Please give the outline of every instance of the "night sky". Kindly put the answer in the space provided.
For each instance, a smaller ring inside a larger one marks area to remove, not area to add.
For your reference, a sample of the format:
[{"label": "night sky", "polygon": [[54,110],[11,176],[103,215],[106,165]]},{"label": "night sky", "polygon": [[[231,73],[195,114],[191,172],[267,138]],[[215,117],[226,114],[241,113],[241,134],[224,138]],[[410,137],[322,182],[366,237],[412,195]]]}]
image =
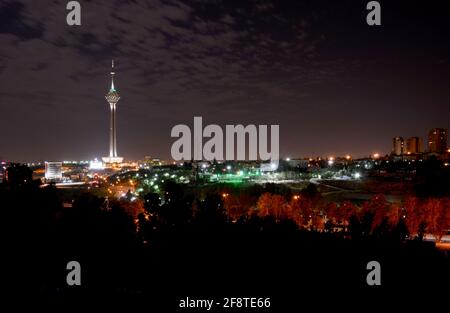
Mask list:
[{"label": "night sky", "polygon": [[290,157],[340,155],[366,156],[375,152],[389,153],[393,136],[419,136],[425,139],[428,129],[434,127],[450,128],[450,1],[380,1],[382,9],[382,26],[367,26],[366,21],[366,1],[245,1],[210,0],[186,1],[149,0],[145,1],[79,1],[82,6],[82,25],[70,27],[66,23],[66,1],[18,1],[0,0],[0,159],[15,161],[78,160],[105,156],[108,152],[109,107],[104,97],[109,88],[111,58],[116,62],[116,86],[121,96],[118,106],[118,153],[128,159],[140,159],[147,155],[170,159],[171,129],[176,124],[192,124],[194,115],[203,115],[204,124],[280,124],[280,155]]}]

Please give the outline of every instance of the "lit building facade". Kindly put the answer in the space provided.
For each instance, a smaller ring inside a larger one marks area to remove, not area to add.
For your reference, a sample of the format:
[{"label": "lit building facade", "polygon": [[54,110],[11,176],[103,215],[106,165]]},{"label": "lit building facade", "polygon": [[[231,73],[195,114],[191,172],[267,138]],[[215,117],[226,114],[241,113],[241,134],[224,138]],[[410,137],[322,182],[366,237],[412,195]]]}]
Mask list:
[{"label": "lit building facade", "polygon": [[7,167],[7,163],[3,161],[1,162],[0,163],[0,183],[2,183],[5,177],[5,175]]},{"label": "lit building facade", "polygon": [[406,140],[406,153],[409,154],[416,154],[423,153],[423,142],[422,138],[418,137],[411,137]]},{"label": "lit building facade", "polygon": [[45,179],[49,181],[58,181],[62,180],[62,162],[45,162]]},{"label": "lit building facade", "polygon": [[428,136],[428,152],[433,153],[441,154],[445,154],[447,151],[447,140],[448,136],[447,129],[441,128],[434,128],[429,131]]},{"label": "lit building facade", "polygon": [[394,137],[393,140],[393,147],[392,154],[399,156],[404,154],[405,152],[405,143],[403,137]]}]

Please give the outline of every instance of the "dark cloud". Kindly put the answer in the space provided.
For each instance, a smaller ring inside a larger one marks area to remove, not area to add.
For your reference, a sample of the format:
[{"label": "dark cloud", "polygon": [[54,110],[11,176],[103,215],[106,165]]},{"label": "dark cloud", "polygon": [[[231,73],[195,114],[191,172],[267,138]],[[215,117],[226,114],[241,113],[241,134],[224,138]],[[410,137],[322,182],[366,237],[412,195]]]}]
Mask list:
[{"label": "dark cloud", "polygon": [[11,34],[16,36],[21,39],[28,40],[26,39],[38,38],[42,36],[42,23],[35,23],[34,25],[30,25],[23,22],[23,16],[24,4],[19,2],[11,1],[5,1],[2,3],[0,3],[0,33]]}]

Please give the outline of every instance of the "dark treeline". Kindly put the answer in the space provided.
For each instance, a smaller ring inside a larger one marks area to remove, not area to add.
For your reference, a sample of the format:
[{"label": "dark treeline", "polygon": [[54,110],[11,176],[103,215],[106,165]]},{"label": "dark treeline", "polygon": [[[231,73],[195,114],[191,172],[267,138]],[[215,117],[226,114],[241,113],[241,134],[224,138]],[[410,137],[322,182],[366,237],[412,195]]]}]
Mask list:
[{"label": "dark treeline", "polygon": [[[450,264],[446,253],[436,250],[433,243],[423,242],[419,235],[413,240],[407,227],[416,227],[413,232],[419,233],[421,221],[417,221],[411,226],[400,215],[388,220],[386,215],[378,215],[377,210],[385,209],[383,199],[375,200],[359,208],[331,205],[313,206],[321,200],[313,186],[296,195],[281,186],[254,187],[245,195],[258,203],[251,210],[231,215],[227,203],[233,191],[211,190],[200,197],[183,186],[167,180],[161,194],[147,194],[142,201],[106,200],[89,193],[80,194],[75,200],[72,207],[64,207],[54,186],[42,188],[32,178],[28,168],[17,166],[9,180],[0,186],[0,226],[3,243],[2,252],[9,289],[20,294],[28,292],[45,296],[99,295],[146,296],[157,301],[174,301],[173,297],[200,294],[281,297],[285,306],[296,299],[294,295],[301,291],[304,295],[328,292],[338,293],[344,290],[368,292],[370,287],[366,285],[366,263],[375,259],[383,265],[383,283],[380,290],[390,291],[401,287],[403,291],[416,291],[424,286],[440,290],[450,279]],[[66,264],[73,260],[80,262],[82,269],[82,283],[80,287],[66,286]],[[321,222],[315,221],[314,214],[320,215]],[[293,213],[293,206],[298,209],[300,216]],[[419,205],[411,201],[410,207]],[[345,209],[347,215],[340,214]]]}]

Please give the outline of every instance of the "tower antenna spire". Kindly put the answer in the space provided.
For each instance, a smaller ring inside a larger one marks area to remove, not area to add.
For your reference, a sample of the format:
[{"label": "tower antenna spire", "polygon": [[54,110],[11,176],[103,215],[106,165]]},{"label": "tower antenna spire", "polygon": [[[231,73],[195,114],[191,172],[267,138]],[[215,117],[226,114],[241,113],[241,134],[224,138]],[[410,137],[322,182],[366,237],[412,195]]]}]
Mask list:
[{"label": "tower antenna spire", "polygon": [[112,59],[111,68],[111,91],[115,91],[114,82],[114,74],[115,76],[114,67],[114,59]]}]

